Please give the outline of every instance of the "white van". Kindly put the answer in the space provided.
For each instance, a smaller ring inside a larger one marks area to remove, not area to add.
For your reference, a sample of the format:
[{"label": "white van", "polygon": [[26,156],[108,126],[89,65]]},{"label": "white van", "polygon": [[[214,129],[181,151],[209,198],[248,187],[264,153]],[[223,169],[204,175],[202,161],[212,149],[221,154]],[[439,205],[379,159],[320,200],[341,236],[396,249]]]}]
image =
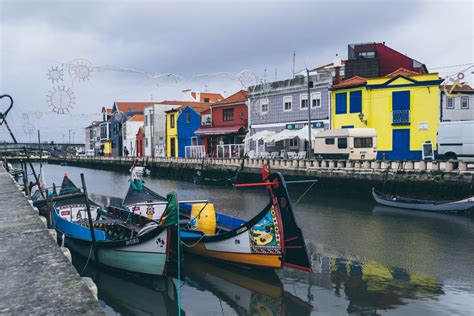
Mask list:
[{"label": "white van", "polygon": [[346,129],[335,129],[319,132],[315,137],[314,153],[316,158],[331,159],[369,160],[375,160],[377,153],[377,143],[376,130],[372,128],[348,128]]},{"label": "white van", "polygon": [[474,161],[474,121],[454,121],[452,122],[440,122],[438,133],[438,159],[457,159],[467,161]]}]

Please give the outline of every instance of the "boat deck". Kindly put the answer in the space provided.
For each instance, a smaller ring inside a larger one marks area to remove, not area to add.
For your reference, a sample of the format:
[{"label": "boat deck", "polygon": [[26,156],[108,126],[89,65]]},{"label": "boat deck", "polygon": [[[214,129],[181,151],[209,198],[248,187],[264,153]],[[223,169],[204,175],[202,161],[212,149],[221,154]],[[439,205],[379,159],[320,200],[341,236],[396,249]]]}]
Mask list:
[{"label": "boat deck", "polygon": [[28,315],[33,314],[59,314],[68,315],[73,314],[100,315],[104,314],[90,290],[57,245],[35,211],[24,196],[18,189],[10,175],[0,165],[0,263],[2,291],[0,291],[0,314]]}]

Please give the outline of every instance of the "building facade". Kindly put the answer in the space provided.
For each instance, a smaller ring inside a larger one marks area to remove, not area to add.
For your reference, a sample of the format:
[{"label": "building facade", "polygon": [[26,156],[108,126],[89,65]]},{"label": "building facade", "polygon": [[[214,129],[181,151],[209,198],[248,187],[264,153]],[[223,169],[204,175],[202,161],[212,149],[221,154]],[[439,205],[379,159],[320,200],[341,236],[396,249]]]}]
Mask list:
[{"label": "building facade", "polygon": [[122,126],[123,149],[122,156],[137,156],[136,136],[139,130],[144,124],[144,115],[137,114],[128,118],[126,122]]},{"label": "building facade", "polygon": [[449,85],[444,86],[443,84],[440,88],[441,93],[440,104],[440,121],[457,121],[474,120],[474,89],[465,83],[462,87],[457,86],[453,90],[453,87]]},{"label": "building facade", "polygon": [[[249,88],[249,120],[250,136],[263,131],[280,132],[287,130],[299,130],[308,125],[310,119],[313,131],[324,130],[330,128],[330,96],[329,92],[332,82],[332,73],[330,71],[309,76],[312,83],[310,90],[310,101],[308,105],[308,86],[307,76],[302,75],[291,79],[253,86]],[[289,140],[281,141],[275,144],[267,144],[275,151],[283,150],[292,151],[298,151],[305,150],[306,143],[295,138]],[[250,150],[255,150],[258,145],[258,140],[250,142],[249,147]],[[308,116],[308,106],[310,107],[310,112]]]},{"label": "building facade", "polygon": [[[200,140],[200,136],[195,133],[199,128],[201,120],[200,113],[210,108],[210,103],[198,102],[187,102],[175,101],[176,105],[181,104],[181,106],[172,109],[166,112],[166,157],[186,157],[186,147],[191,146],[197,146],[201,144]],[[168,103],[169,105],[170,101],[163,101]]]},{"label": "building facade", "polygon": [[144,113],[144,108],[153,104],[152,102],[114,102],[112,109],[110,127],[110,138],[112,150],[112,156],[123,156],[123,133],[122,131],[123,125],[131,116]]},{"label": "building facade", "polygon": [[98,156],[99,154],[101,142],[100,133],[100,122],[96,121],[95,121],[85,128],[85,153],[88,155],[94,156]]},{"label": "building facade", "polygon": [[[144,108],[144,136],[146,140],[145,143],[147,144],[144,149],[144,155],[150,157],[166,157],[166,112],[180,105],[173,104],[176,101],[165,101],[163,102],[157,103]],[[166,102],[171,103],[171,104],[166,104]]]},{"label": "building facade", "polygon": [[377,78],[370,78],[354,77],[333,85],[331,93],[332,103],[332,128],[375,128],[377,132],[377,159],[406,160],[421,160],[423,144],[432,143],[432,148],[436,148],[437,134],[439,119],[439,85],[442,81],[437,73],[423,74],[401,68],[385,77]]},{"label": "building facade", "polygon": [[201,113],[200,127],[196,134],[202,136],[202,142],[206,155],[212,157],[220,157],[239,156],[243,154],[243,141],[248,130],[248,107],[247,102],[248,98],[248,94],[246,90],[241,90],[228,97],[211,105],[210,109]]},{"label": "building facade", "polygon": [[345,62],[345,78],[348,79],[355,76],[358,76],[366,78],[383,77],[391,73],[400,68],[402,68],[424,74],[428,72],[426,66],[422,63],[389,47],[384,43],[368,43],[352,44],[348,45],[348,58]]}]

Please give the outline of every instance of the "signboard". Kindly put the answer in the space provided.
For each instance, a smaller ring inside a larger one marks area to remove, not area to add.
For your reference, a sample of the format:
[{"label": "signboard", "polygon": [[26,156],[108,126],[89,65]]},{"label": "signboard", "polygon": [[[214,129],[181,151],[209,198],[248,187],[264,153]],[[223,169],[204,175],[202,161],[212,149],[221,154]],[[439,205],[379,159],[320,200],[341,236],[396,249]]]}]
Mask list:
[{"label": "signboard", "polygon": [[[297,130],[307,126],[307,123],[292,123],[290,124],[286,124],[286,129],[291,130]],[[318,122],[311,123],[312,128],[316,128],[321,129],[319,128],[324,128],[324,123],[320,121]]]},{"label": "signboard", "polygon": [[434,156],[433,145],[430,141],[426,141],[428,142],[423,143],[422,148],[422,159],[425,160],[434,160]]}]

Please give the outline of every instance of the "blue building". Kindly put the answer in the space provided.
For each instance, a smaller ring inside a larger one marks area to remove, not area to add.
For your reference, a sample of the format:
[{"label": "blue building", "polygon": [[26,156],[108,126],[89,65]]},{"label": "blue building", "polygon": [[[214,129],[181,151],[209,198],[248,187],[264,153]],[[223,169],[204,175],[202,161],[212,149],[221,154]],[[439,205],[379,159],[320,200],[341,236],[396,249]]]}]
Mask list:
[{"label": "blue building", "polygon": [[144,107],[154,104],[150,102],[114,102],[112,109],[110,131],[110,140],[112,144],[112,157],[122,156],[123,150],[123,142],[122,127],[124,123],[128,120],[128,118],[136,114],[144,114]]},{"label": "blue building", "polygon": [[183,105],[177,108],[167,111],[166,110],[167,118],[166,120],[167,124],[166,135],[167,153],[167,157],[186,157],[186,148],[189,146],[199,146],[201,143],[201,137],[195,133],[200,128],[201,122],[201,118],[200,113],[209,109],[210,105],[209,103],[195,102],[183,102]]}]

